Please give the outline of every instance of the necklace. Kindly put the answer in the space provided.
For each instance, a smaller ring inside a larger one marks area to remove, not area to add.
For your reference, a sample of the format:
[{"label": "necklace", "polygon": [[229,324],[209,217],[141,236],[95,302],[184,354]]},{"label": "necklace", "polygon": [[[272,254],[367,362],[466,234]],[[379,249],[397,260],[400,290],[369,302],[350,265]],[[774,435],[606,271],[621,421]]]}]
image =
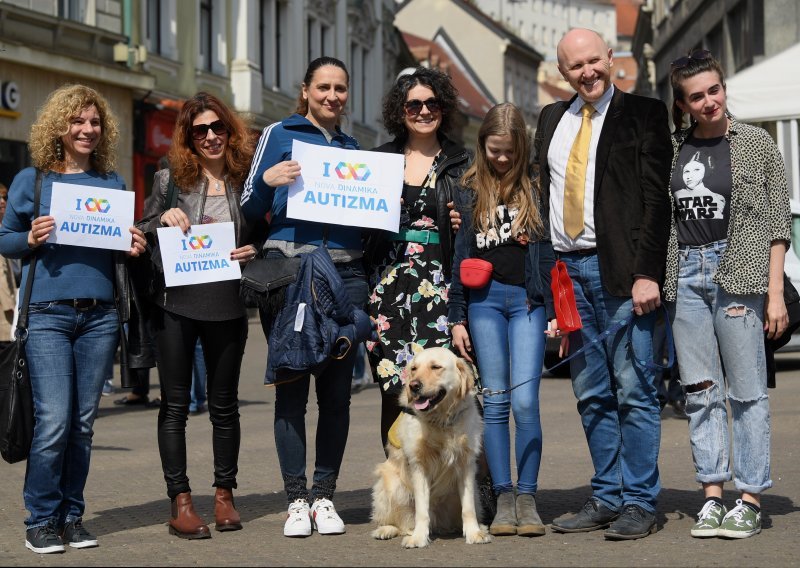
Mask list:
[{"label": "necklace", "polygon": [[221,180],[207,173],[207,177],[209,181],[209,188],[213,180],[214,185],[214,193],[220,193],[224,192],[224,188],[223,184],[225,177]]}]

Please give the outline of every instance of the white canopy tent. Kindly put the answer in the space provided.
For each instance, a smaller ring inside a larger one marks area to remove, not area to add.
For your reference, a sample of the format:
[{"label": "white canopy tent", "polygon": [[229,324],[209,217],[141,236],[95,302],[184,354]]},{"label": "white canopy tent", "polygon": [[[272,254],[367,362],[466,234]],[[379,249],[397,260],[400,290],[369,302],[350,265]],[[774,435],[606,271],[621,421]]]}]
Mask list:
[{"label": "white canopy tent", "polygon": [[798,132],[798,122],[800,122],[800,72],[800,42],[782,52],[760,62],[729,78],[727,82],[727,98],[729,111],[739,120],[752,123],[775,122],[776,141],[784,157],[786,163],[791,195],[794,199],[800,200],[800,142]]}]

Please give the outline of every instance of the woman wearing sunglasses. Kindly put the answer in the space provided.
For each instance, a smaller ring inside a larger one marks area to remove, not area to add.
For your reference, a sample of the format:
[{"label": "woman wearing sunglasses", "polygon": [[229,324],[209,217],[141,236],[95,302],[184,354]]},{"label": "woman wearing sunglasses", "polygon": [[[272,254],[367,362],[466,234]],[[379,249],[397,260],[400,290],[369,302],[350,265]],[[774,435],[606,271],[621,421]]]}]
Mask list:
[{"label": "woman wearing sunglasses", "polygon": [[[240,433],[238,402],[238,382],[248,327],[245,308],[240,299],[238,280],[166,288],[162,272],[157,269],[152,298],[156,306],[151,319],[158,352],[158,366],[161,390],[161,403],[158,420],[158,443],[171,509],[169,532],[183,539],[210,538],[209,526],[194,510],[187,471],[186,423],[189,410],[194,351],[198,337],[202,345],[207,369],[208,411],[213,428],[215,529],[220,532],[242,529],[240,517],[234,506],[232,491],[236,487]],[[257,248],[251,239],[259,227],[244,222],[239,203],[242,185],[247,174],[253,151],[252,139],[244,122],[215,96],[200,92],[185,102],[178,117],[169,154],[170,168],[156,172],[151,198],[138,225],[145,233],[150,243],[156,243],[158,227],[179,227],[185,233],[192,225],[222,222],[234,222],[237,248],[231,251],[229,259],[243,264],[255,257]],[[172,183],[177,200],[174,206],[166,201]],[[160,254],[154,249],[153,261],[157,268],[161,266]]]},{"label": "woman wearing sunglasses", "polygon": [[[349,96],[349,75],[343,61],[330,57],[322,57],[312,61],[307,68],[297,101],[296,112],[280,122],[267,126],[261,135],[242,199],[243,212],[251,219],[261,219],[271,214],[270,230],[263,252],[266,258],[291,257],[314,250],[324,242],[355,307],[364,308],[368,291],[363,265],[361,231],[358,227],[303,221],[287,217],[288,186],[301,174],[299,163],[291,158],[293,140],[317,145],[346,149],[359,149],[357,141],[340,130],[340,122]],[[333,361],[314,379],[319,415],[315,440],[315,468],[310,492],[307,486],[305,417],[310,385],[310,375],[276,385],[274,434],[288,505],[284,534],[288,537],[308,537],[315,528],[319,534],[343,534],[346,529],[332,502],[349,432],[350,389],[357,349],[351,349],[343,359]],[[269,336],[274,314],[261,309],[261,321],[265,335]]]},{"label": "woman wearing sunglasses", "polygon": [[[695,537],[747,538],[761,532],[760,494],[773,485],[770,476],[770,420],[763,336],[780,337],[789,323],[783,297],[784,256],[790,241],[790,208],[784,163],[778,149],[768,133],[757,127],[739,122],[728,112],[724,75],[719,62],[703,49],[673,62],[670,77],[673,94],[674,154],[670,187],[674,213],[669,246],[664,294],[674,312],[674,334],[682,384],[686,395],[686,410],[697,481],[702,484],[706,500],[690,533]],[[723,483],[732,479],[741,496],[730,511],[722,501]],[[730,465],[727,401],[732,412],[733,461]],[[696,195],[686,189],[701,184],[720,199]],[[714,164],[714,168],[698,166],[700,155],[703,163]],[[683,130],[685,115],[689,114],[689,127]]]},{"label": "woman wearing sunglasses", "polygon": [[382,399],[381,436],[383,447],[387,445],[389,429],[401,412],[396,399],[403,387],[406,365],[417,351],[430,347],[451,347],[450,331],[447,325],[447,301],[453,253],[453,234],[450,228],[448,203],[452,201],[454,190],[469,161],[469,153],[446,136],[457,109],[457,92],[447,76],[440,71],[419,67],[412,73],[400,76],[386,96],[383,107],[384,128],[395,138],[375,150],[402,154],[405,159],[400,231],[386,239],[387,233],[375,232],[368,237],[366,250],[373,275],[374,289],[369,301],[371,316],[378,322],[380,337],[378,342],[368,344],[373,376],[380,383]]}]

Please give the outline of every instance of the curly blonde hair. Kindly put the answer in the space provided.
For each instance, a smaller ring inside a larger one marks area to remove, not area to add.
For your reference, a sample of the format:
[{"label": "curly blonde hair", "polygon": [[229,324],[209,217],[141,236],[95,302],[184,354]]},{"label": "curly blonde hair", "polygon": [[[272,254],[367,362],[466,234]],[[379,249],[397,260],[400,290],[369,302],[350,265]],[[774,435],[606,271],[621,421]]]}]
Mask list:
[{"label": "curly blonde hair", "polygon": [[100,116],[101,124],[101,138],[91,157],[91,164],[94,170],[102,174],[106,174],[114,170],[116,158],[116,147],[119,137],[118,123],[107,102],[98,92],[91,88],[77,84],[62,86],[51,93],[38,112],[36,120],[31,128],[29,147],[34,165],[42,171],[62,172],[64,168],[63,152],[60,160],[58,156],[61,137],[69,132],[70,121],[88,107],[94,106]]}]

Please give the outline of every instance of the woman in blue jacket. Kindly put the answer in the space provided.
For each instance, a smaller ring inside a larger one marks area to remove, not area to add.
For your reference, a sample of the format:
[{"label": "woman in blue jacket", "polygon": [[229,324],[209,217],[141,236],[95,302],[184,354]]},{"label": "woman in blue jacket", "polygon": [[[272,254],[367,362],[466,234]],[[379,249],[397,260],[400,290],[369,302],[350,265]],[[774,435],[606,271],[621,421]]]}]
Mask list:
[{"label": "woman in blue jacket", "polygon": [[[349,75],[343,62],[332,57],[320,57],[309,64],[300,91],[296,113],[280,122],[266,127],[261,136],[242,197],[242,210],[246,218],[254,220],[270,215],[270,229],[263,253],[268,257],[291,257],[313,250],[326,240],[328,249],[355,307],[364,308],[368,292],[362,261],[361,228],[296,220],[286,217],[288,186],[300,175],[300,166],[292,157],[292,142],[297,140],[312,144],[347,149],[359,149],[357,141],[340,130],[339,123],[349,95]],[[336,512],[332,500],[347,440],[349,427],[350,386],[357,349],[352,349],[344,359],[334,361],[315,379],[319,416],[316,435],[315,468],[311,490],[307,490],[305,416],[310,383],[310,374],[298,380],[276,384],[274,435],[289,506],[283,535],[291,537],[310,536],[313,525],[320,534],[341,534],[345,532],[344,524]],[[262,309],[261,320],[265,335],[269,336],[272,315]]]},{"label": "woman in blue jacket", "polygon": [[[50,215],[51,197],[67,184],[125,191],[125,182],[114,170],[119,126],[106,100],[94,90],[81,85],[67,85],[51,93],[32,126],[29,146],[34,167],[21,170],[12,182],[0,236],[0,255],[22,260],[22,290],[36,262],[29,307],[28,337],[25,346],[34,401],[35,426],[22,495],[29,515],[26,521],[26,548],[41,554],[64,552],[66,545],[79,549],[99,546],[97,538],[82,525],[85,508],[84,490],[89,471],[94,423],[104,380],[112,374],[114,354],[119,342],[119,314],[126,320],[128,291],[123,259],[112,250],[64,245],[48,241],[60,219]],[[131,226],[132,240],[129,254],[137,256],[144,251],[144,235]],[[36,218],[34,201],[37,169],[41,172],[40,210]]]},{"label": "woman in blue jacket", "polygon": [[[455,205],[463,219],[456,237],[453,277],[448,304],[448,323],[452,328],[453,345],[470,362],[474,347],[483,386],[493,390],[514,389],[507,393],[486,395],[484,399],[484,444],[495,493],[498,497],[496,515],[489,529],[492,535],[543,536],[545,528],[537,512],[535,498],[542,445],[538,395],[544,354],[546,322],[554,313],[550,291],[550,271],[555,259],[544,212],[535,183],[530,179],[530,143],[522,114],[513,104],[503,103],[489,110],[479,131],[475,160],[462,178],[463,188],[455,194]],[[467,258],[478,258],[492,263],[492,273],[488,283],[479,289],[468,289],[463,285],[460,272],[462,261]],[[514,413],[516,457],[518,474],[516,498],[510,467],[509,411]]]}]

